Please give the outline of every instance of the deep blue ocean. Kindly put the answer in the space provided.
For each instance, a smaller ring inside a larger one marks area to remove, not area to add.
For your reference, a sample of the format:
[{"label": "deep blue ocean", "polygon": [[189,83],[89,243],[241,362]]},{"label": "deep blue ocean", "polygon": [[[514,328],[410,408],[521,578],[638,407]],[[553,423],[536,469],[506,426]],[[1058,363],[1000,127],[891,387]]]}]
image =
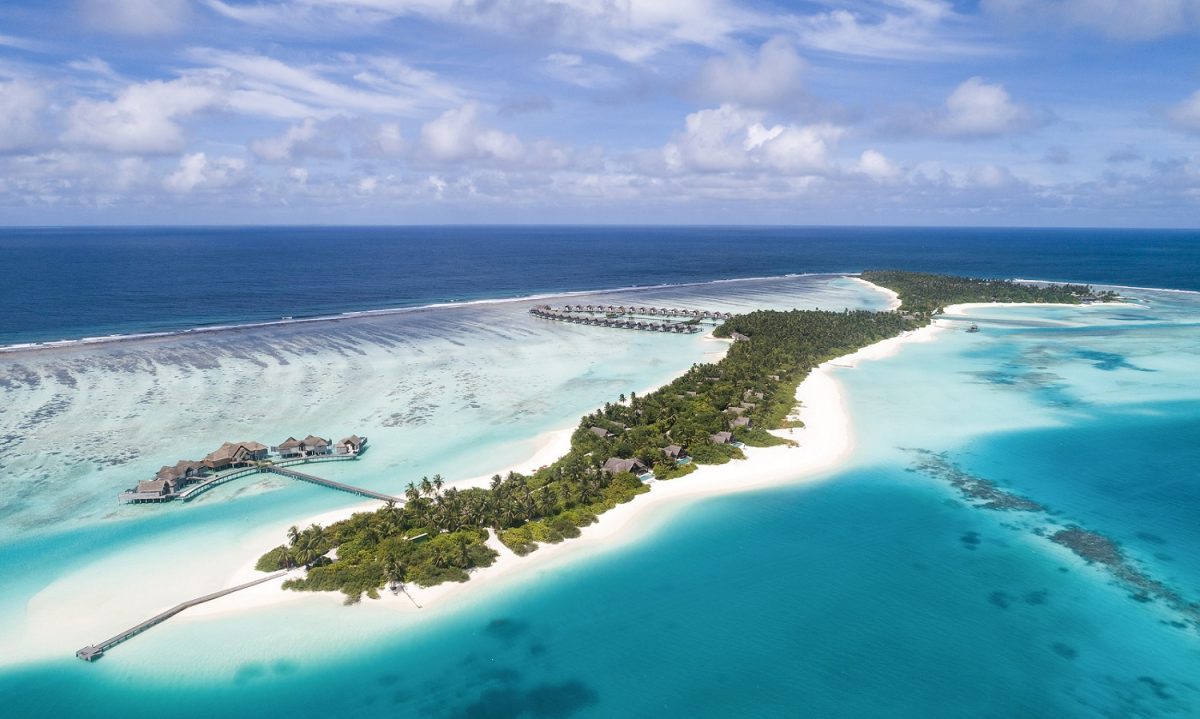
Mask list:
[{"label": "deep blue ocean", "polygon": [[[97,628],[118,624],[114,596],[160,588],[159,576],[212,572],[203,555],[239,542],[255,524],[312,515],[344,501],[310,485],[217,490],[208,502],[139,511],[114,507],[111,484],[157,467],[174,448],[290,422],[369,423],[375,449],[348,478],[396,482],[424,461],[456,478],[491,468],[485,455],[562,425],[650,375],[662,378],[694,361],[672,337],[547,323],[523,325],[524,307],[488,304],[399,316],[0,355],[0,498],[0,577],[0,717],[442,717],[457,719],[589,719],[613,717],[996,717],[1200,717],[1200,628],[1168,600],[1149,598],[1047,538],[1073,524],[1116,541],[1131,565],[1191,603],[1200,603],[1200,239],[1198,231],[975,229],[474,227],[0,230],[0,345],[591,289],[697,283],[740,277],[852,271],[880,267],[1186,290],[1125,290],[1131,304],[1082,308],[989,306],[975,309],[929,342],[907,344],[897,355],[837,371],[854,424],[855,450],[845,464],[809,482],[679,504],[649,518],[640,538],[544,571],[446,614],[396,615],[378,605],[302,602],[238,614],[175,618],[89,665],[70,654],[95,632],[55,636],[56,606],[97,615]],[[847,279],[815,277],[643,291],[685,305],[750,308],[797,297],[849,304],[875,292]],[[918,462],[923,452],[1046,507],[1027,513],[982,508]],[[5,642],[32,636],[64,644],[42,658],[5,662]],[[399,446],[414,465],[379,466]],[[146,456],[117,451],[141,442]],[[303,388],[276,401],[272,391]],[[467,445],[438,444],[458,434]]]},{"label": "deep blue ocean", "polygon": [[1200,290],[1200,230],[1169,230],[941,228],[867,228],[462,226],[458,227],[328,227],[0,229],[0,308],[0,345],[169,330],[376,309],[547,293],[803,273],[851,272],[882,268]]}]

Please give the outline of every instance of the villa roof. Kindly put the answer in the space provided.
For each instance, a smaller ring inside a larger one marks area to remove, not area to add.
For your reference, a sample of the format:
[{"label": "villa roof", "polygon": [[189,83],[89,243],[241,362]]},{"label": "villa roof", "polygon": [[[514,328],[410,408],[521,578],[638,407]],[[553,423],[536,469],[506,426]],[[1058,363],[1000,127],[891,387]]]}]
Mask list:
[{"label": "villa roof", "polygon": [[613,473],[627,472],[631,472],[637,469],[644,469],[646,465],[636,458],[632,458],[626,459],[614,457],[608,459],[602,467],[602,471]]},{"label": "villa roof", "polygon": [[672,457],[676,457],[680,456],[683,452],[683,448],[678,445],[669,445],[663,449],[664,453],[668,456]]},{"label": "villa roof", "polygon": [[355,435],[351,435],[351,436],[344,438],[337,443],[340,445],[357,445],[361,444],[362,439]]},{"label": "villa roof", "polygon": [[741,427],[748,426],[752,420],[746,417],[739,417],[734,419],[730,426],[737,427]]},{"label": "villa roof", "polygon": [[601,438],[606,438],[611,436],[611,432],[606,429],[602,427],[594,427],[596,426],[588,428],[590,432]]},{"label": "villa roof", "polygon": [[145,480],[139,481],[136,491],[139,493],[146,493],[161,494],[164,488],[167,484],[166,480],[157,479],[159,480]]},{"label": "villa roof", "polygon": [[244,447],[248,450],[253,451],[260,451],[268,449],[265,445],[255,441],[248,441],[244,442],[240,442],[240,446]]},{"label": "villa roof", "polygon": [[710,439],[715,443],[720,444],[724,444],[728,442],[732,439],[732,434],[727,431],[722,431],[710,436]]},{"label": "villa roof", "polygon": [[217,461],[232,458],[237,449],[240,445],[234,444],[229,442],[225,442],[217,449],[205,456],[205,461]]},{"label": "villa roof", "polygon": [[289,438],[277,446],[277,449],[282,450],[292,449],[297,447],[302,443],[294,437],[289,436]]},{"label": "villa roof", "polygon": [[314,435],[309,435],[303,440],[303,444],[310,446],[318,446],[329,445],[330,441]]}]

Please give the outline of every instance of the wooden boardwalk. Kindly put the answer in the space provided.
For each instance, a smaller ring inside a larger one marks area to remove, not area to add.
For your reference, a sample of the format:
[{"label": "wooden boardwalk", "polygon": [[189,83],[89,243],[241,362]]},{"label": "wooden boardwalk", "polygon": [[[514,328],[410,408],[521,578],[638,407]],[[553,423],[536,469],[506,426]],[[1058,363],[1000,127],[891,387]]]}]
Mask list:
[{"label": "wooden boardwalk", "polygon": [[286,575],[287,571],[282,571],[246,583],[183,602],[102,642],[84,647],[76,652],[77,657],[86,661],[94,661],[102,656],[113,647],[153,627],[189,608]]},{"label": "wooden boardwalk", "polygon": [[308,482],[356,495],[384,501],[402,502],[401,498],[350,485],[321,478],[286,467],[275,465],[270,465],[263,468],[262,471],[273,473],[299,480]]}]

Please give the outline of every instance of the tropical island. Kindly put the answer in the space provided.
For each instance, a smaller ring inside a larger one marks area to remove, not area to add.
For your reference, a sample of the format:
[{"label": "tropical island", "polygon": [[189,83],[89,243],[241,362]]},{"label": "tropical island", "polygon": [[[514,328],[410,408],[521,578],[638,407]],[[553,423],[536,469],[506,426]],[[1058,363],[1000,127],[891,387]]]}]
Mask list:
[{"label": "tropical island", "polygon": [[640,477],[650,474],[658,481],[682,479],[702,464],[720,464],[745,458],[740,446],[782,445],[789,441],[768,431],[797,425],[789,419],[798,385],[820,364],[926,325],[948,305],[970,302],[1038,302],[1076,304],[1116,299],[1112,293],[1097,293],[1084,285],[1038,284],[894,271],[868,271],[860,278],[898,294],[901,305],[893,311],[756,311],[728,318],[712,334],[734,341],[720,362],[697,364],[671,383],[649,394],[623,396],[581,419],[566,456],[534,472],[492,476],[489,488],[445,488],[441,476],[408,484],[405,503],[389,502],[376,512],[361,512],[331,525],[289,529],[288,541],[262,555],[255,568],[266,573],[305,565],[306,575],[289,579],[282,586],[292,590],[344,592],[347,603],[378,597],[380,589],[410,582],[423,586],[468,579],[468,570],[492,565],[498,553],[486,544],[491,532],[518,556],[535,551],[541,543],[555,543],[575,537],[601,514],[651,489]]}]

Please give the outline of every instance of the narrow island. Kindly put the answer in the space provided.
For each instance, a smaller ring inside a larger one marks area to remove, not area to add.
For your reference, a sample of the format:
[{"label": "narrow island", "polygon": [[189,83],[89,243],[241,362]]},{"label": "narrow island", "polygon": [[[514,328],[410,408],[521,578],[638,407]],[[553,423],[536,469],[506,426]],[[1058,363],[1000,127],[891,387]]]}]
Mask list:
[{"label": "narrow island", "polygon": [[566,455],[531,474],[494,475],[488,488],[444,488],[441,476],[408,484],[405,503],[390,502],[375,512],[362,512],[329,525],[289,529],[287,542],[268,551],[257,561],[256,569],[268,573],[304,565],[305,575],[284,581],[284,589],[307,591],[342,591],[350,604],[411,582],[421,586],[466,581],[470,569],[492,565],[498,553],[486,544],[490,533],[519,556],[535,551],[541,543],[554,543],[575,537],[599,515],[652,489],[642,478],[652,474],[656,481],[677,481],[704,465],[745,459],[741,446],[765,447],[789,442],[767,430],[799,426],[787,418],[794,408],[797,387],[817,365],[926,325],[948,305],[970,302],[1088,303],[1116,299],[1112,293],[1097,293],[1084,285],[1036,284],[897,271],[867,271],[860,278],[896,293],[902,304],[893,311],[823,310],[757,311],[726,318],[712,333],[733,342],[720,362],[697,364],[668,385],[646,395],[629,394],[582,418]]}]

